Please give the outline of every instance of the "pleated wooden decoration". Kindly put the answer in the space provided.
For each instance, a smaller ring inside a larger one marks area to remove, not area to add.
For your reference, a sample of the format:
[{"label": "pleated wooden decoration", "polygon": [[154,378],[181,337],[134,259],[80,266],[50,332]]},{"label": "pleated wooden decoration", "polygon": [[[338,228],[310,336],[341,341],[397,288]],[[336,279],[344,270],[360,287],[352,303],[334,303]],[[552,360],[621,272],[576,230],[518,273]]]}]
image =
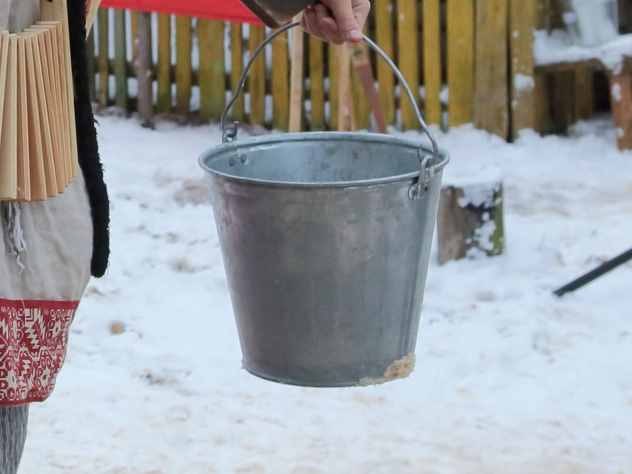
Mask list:
[{"label": "pleated wooden decoration", "polygon": [[42,21],[16,34],[0,31],[0,200],[37,201],[54,197],[63,192],[78,172],[77,138],[75,125],[74,96],[66,6],[66,0],[41,0]]}]

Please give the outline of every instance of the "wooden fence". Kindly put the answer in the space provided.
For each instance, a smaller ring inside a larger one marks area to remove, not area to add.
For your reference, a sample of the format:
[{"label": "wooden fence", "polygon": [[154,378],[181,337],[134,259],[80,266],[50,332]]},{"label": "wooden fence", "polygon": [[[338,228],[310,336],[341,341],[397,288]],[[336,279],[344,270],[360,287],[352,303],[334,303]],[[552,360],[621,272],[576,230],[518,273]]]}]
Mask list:
[{"label": "wooden fence", "polygon": [[[533,31],[537,21],[539,0],[376,0],[367,31],[398,64],[415,92],[429,122],[444,128],[471,123],[504,137],[510,137],[515,130],[534,126],[536,118],[533,89]],[[90,41],[95,50],[93,99],[102,107],[114,106],[132,111],[137,103],[137,91],[148,86],[151,112],[176,115],[202,121],[217,120],[238,80],[249,54],[266,35],[265,28],[185,17],[101,9]],[[242,121],[287,130],[289,121],[291,55],[288,36],[277,39],[255,66],[248,82],[248,97],[237,104],[233,117]],[[311,130],[334,129],[338,127],[338,90],[341,75],[337,49],[311,37],[305,37],[303,128]],[[387,65],[369,53],[381,104],[387,123],[405,129],[418,128],[411,106],[400,100],[400,89]],[[370,128],[371,107],[358,75],[352,66],[353,108],[356,128]],[[354,58],[367,50],[355,50]]]}]

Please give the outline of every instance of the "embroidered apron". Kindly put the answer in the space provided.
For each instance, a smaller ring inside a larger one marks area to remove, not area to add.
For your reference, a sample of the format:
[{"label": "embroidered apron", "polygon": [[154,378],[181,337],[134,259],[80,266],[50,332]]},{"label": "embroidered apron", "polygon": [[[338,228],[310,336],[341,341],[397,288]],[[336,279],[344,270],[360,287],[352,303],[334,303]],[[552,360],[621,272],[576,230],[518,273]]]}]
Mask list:
[{"label": "embroidered apron", "polygon": [[[89,281],[92,252],[93,230],[90,208],[82,173],[78,172],[76,177],[63,194],[45,201],[30,203],[0,202],[0,407],[43,401],[48,398],[54,388],[56,377],[63,365],[67,347],[69,329],[80,299]],[[39,0],[0,0],[0,30],[19,31],[37,21]]]}]

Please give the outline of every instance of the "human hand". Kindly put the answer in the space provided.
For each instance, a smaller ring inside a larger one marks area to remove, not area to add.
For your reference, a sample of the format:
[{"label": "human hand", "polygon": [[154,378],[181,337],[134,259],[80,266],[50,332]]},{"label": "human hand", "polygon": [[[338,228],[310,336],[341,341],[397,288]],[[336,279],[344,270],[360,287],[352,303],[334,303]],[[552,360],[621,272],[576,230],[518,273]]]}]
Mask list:
[{"label": "human hand", "polygon": [[363,41],[362,32],[371,8],[370,0],[320,0],[320,3],[306,9],[303,16],[303,26],[306,31],[324,40],[338,44]]}]

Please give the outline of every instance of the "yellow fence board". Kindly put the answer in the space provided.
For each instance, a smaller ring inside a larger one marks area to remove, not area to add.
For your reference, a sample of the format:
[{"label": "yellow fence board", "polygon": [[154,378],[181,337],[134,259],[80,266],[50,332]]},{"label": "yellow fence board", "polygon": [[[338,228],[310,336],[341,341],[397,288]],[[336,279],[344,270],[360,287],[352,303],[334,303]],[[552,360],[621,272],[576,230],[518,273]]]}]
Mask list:
[{"label": "yellow fence board", "polygon": [[473,122],[474,94],[474,77],[475,17],[474,0],[447,0],[447,46],[448,66],[447,70],[449,95],[448,108],[448,118],[450,127]]}]

